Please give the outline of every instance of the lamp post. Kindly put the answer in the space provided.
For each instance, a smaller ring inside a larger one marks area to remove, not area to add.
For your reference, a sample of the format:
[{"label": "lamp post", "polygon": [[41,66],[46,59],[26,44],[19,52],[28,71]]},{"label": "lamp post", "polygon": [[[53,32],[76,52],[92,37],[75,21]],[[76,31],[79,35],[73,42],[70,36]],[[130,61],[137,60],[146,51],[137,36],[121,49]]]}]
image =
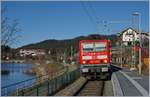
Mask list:
[{"label": "lamp post", "polygon": [[141,56],[141,49],[142,47],[141,40],[142,42],[141,37],[140,27],[141,25],[141,14],[138,12],[134,12],[133,14],[134,16],[138,16],[138,25],[139,39],[139,49],[140,47],[139,52],[139,66],[138,64],[139,68],[139,74],[141,74],[142,67]]},{"label": "lamp post", "polygon": [[70,58],[72,64],[73,54],[73,47],[71,45],[71,57]]},{"label": "lamp post", "polygon": [[[132,29],[132,34],[133,34],[132,39],[132,48],[131,46],[132,50],[131,48],[132,52],[131,55],[132,53],[132,69],[135,70],[136,65],[135,67],[136,62],[136,58],[135,45],[135,33],[133,33],[134,32]],[[135,22],[135,19],[133,13],[132,14],[132,26],[135,30],[135,24],[134,26]]]}]

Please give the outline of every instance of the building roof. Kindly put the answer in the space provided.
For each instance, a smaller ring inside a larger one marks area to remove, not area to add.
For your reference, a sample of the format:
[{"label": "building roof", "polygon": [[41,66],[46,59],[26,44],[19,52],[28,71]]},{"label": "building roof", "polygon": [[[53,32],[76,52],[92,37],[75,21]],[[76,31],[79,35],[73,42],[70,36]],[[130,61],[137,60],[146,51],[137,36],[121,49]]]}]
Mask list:
[{"label": "building roof", "polygon": [[[120,36],[125,32],[130,29],[133,29],[131,30],[135,31],[135,33],[139,34],[139,32],[135,29],[131,28],[133,27],[128,27],[128,28],[116,34],[119,36]],[[145,32],[142,32],[141,34],[149,36],[149,33]]]}]

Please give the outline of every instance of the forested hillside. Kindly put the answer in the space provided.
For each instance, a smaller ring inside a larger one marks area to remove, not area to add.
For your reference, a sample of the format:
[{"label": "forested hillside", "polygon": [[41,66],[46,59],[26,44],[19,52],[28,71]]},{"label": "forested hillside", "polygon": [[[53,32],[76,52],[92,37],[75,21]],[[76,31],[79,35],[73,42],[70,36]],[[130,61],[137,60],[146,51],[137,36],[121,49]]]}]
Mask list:
[{"label": "forested hillside", "polygon": [[71,39],[59,40],[55,40],[53,39],[52,41],[52,39],[39,42],[40,43],[37,43],[26,45],[22,47],[18,48],[19,49],[28,49],[26,48],[31,49],[41,49],[50,50],[54,52],[68,52],[68,54],[72,45],[72,47],[74,52],[77,52],[79,47],[79,42],[80,40],[91,39],[109,39],[111,42],[111,46],[114,46],[117,40],[117,36],[115,35],[103,35],[94,34],[86,36],[81,36]]}]

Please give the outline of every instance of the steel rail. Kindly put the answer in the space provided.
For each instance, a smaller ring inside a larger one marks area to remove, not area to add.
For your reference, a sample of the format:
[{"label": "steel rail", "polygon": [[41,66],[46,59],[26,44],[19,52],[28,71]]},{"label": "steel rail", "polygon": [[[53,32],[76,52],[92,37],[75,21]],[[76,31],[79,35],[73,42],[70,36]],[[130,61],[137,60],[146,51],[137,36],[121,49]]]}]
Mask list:
[{"label": "steel rail", "polygon": [[74,96],[103,96],[104,89],[105,83],[104,81],[97,81],[99,80],[93,81],[88,81],[90,80],[86,81],[80,89],[76,92]]}]

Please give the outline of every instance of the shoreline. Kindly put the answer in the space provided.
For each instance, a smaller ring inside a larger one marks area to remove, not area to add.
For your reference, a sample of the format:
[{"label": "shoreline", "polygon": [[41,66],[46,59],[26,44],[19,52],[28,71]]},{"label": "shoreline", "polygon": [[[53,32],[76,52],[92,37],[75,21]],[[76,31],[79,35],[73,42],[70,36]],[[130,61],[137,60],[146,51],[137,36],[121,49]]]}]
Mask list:
[{"label": "shoreline", "polygon": [[1,64],[4,63],[26,63],[25,60],[1,60]]},{"label": "shoreline", "polygon": [[[26,60],[18,60],[20,61],[16,60],[3,60],[2,59],[1,64],[11,64],[9,65],[18,64],[22,64],[31,65],[33,66],[29,69],[25,71],[22,72],[29,75],[33,75],[37,76],[35,70],[34,72],[34,68],[33,68],[35,64],[33,61],[29,60],[30,61]],[[1,69],[1,71],[2,71],[2,70]]]},{"label": "shoreline", "polygon": [[6,64],[4,63],[13,64],[15,63],[16,64],[30,64],[35,65],[35,60],[17,60],[13,59],[15,60],[1,60],[1,64]]}]

